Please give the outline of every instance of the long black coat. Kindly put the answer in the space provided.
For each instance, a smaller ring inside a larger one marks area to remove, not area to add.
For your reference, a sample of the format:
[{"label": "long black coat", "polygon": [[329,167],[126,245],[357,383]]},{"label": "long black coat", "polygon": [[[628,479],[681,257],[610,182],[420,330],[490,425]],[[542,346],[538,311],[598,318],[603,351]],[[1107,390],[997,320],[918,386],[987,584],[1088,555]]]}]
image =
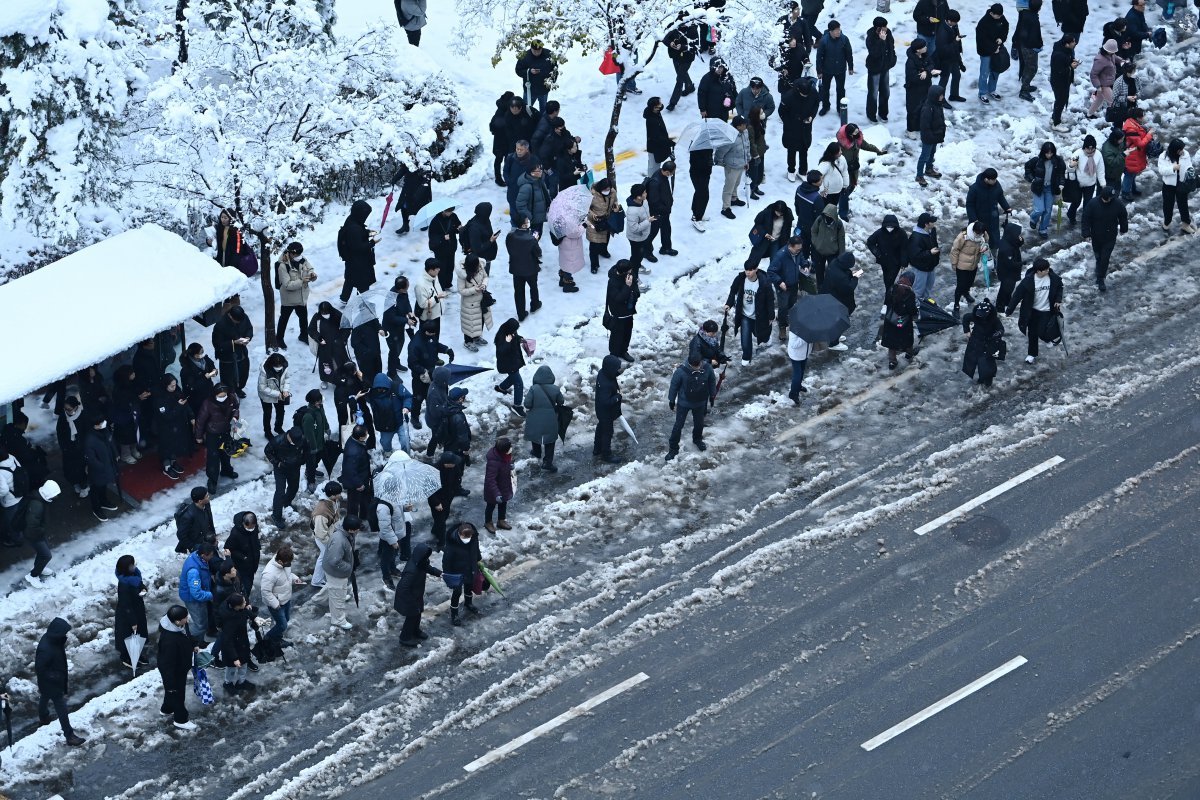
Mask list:
[{"label": "long black coat", "polygon": [[39,692],[43,695],[52,697],[68,694],[68,669],[65,649],[67,633],[72,627],[66,620],[56,617],[50,624],[37,645],[35,657],[35,672]]},{"label": "long black coat", "polygon": [[405,563],[398,582],[393,607],[402,616],[420,615],[424,608],[424,599],[426,579],[427,574],[438,578],[442,575],[442,571],[428,563],[433,550],[424,542],[413,545],[411,556]]},{"label": "long black coat", "polygon": [[140,572],[135,567],[135,576],[118,576],[117,601],[114,625],[114,639],[118,650],[123,652],[123,641],[135,631],[140,635],[148,638],[148,626],[144,598],[142,593],[145,588]]},{"label": "long black coat", "polygon": [[969,377],[974,377],[978,370],[980,383],[989,383],[997,372],[996,351],[998,340],[1003,338],[1004,330],[1003,324],[995,312],[983,320],[976,320],[972,315],[964,316],[963,321],[964,331],[970,333],[963,357],[962,371]]},{"label": "long black coat", "polygon": [[996,268],[998,278],[1002,281],[1010,281],[1014,283],[1020,279],[1022,274],[1022,260],[1021,245],[1023,241],[1021,225],[1010,221],[1005,227],[1000,243],[997,249]]},{"label": "long black coat", "polygon": [[[760,275],[758,282],[759,286],[755,294],[755,317],[754,332],[759,343],[770,339],[771,323],[775,316],[775,289],[765,275]],[[745,273],[741,272],[733,281],[725,305],[735,310],[735,328],[740,329],[743,317],[743,297],[746,281]]]},{"label": "long black coat", "polygon": [[262,551],[261,547],[260,530],[256,524],[254,531],[247,531],[243,524],[244,517],[247,512],[239,512],[235,515],[232,528],[224,543],[224,547],[230,551],[230,556],[240,576],[255,576],[260,564]]},{"label": "long black coat", "polygon": [[836,257],[826,265],[825,279],[821,287],[821,294],[830,294],[847,307],[848,311],[852,314],[856,307],[855,294],[859,279],[850,273],[854,265],[854,257],[852,253],[846,252]]},{"label": "long black coat", "polygon": [[201,404],[212,395],[215,384],[212,379],[208,378],[207,374],[216,370],[216,365],[210,357],[206,356],[202,359],[202,365],[199,365],[184,352],[179,358],[180,370],[180,383],[184,392],[188,398],[188,402],[193,414],[198,413]]},{"label": "long black coat", "polygon": [[928,91],[920,112],[920,136],[922,144],[940,144],[944,142],[947,130],[944,109],[941,104],[944,96],[944,90],[939,86],[931,86]]},{"label": "long black coat", "polygon": [[900,351],[909,351],[914,345],[914,325],[918,310],[916,297],[911,289],[898,282],[889,290],[885,308],[886,312],[890,314],[894,313],[898,319],[898,324],[885,321],[882,327],[881,343],[884,348]]},{"label": "long black coat", "polygon": [[84,456],[88,471],[88,484],[93,487],[106,486],[116,483],[118,478],[118,470],[116,458],[116,450],[109,435],[107,430],[101,431],[90,430],[84,438]]},{"label": "long black coat", "polygon": [[186,397],[178,387],[174,392],[168,392],[164,386],[154,393],[154,404],[155,412],[154,421],[155,433],[158,438],[160,452],[170,454],[177,457],[187,452],[193,437],[191,424],[194,412],[188,402],[180,403],[179,400]]},{"label": "long black coat", "polygon": [[[882,226],[868,237],[866,244],[868,251],[873,255],[887,279],[887,285],[893,283],[900,270],[906,265],[906,250],[908,235],[900,226],[896,216],[889,214],[884,217]],[[890,224],[895,229],[889,233],[885,228]]]},{"label": "long black coat", "polygon": [[193,662],[194,640],[189,636],[186,628],[182,631],[172,631],[163,626],[160,621],[156,665],[166,688],[176,687],[185,681]]},{"label": "long black coat", "polygon": [[[496,351],[496,371],[501,374],[508,374],[519,371],[525,364],[524,355],[518,330],[517,320],[510,319],[501,325],[494,340]],[[509,342],[505,340],[509,333],[513,334],[513,340]]]},{"label": "long black coat", "polygon": [[337,239],[338,252],[345,264],[345,282],[364,293],[376,280],[375,268],[376,260],[375,251],[365,223],[371,212],[371,206],[363,200],[358,200],[352,205],[350,213],[339,231]]},{"label": "long black coat", "polygon": [[[779,90],[781,97],[781,101],[779,113],[782,124],[781,143],[785,149],[797,150],[808,146],[806,139],[811,140],[811,121],[816,118],[820,103],[813,79],[809,78],[799,78],[788,84],[784,79],[780,80]],[[805,90],[802,94],[800,90],[802,86]]]},{"label": "long black coat", "polygon": [[448,534],[442,560],[442,566],[443,572],[462,575],[465,586],[470,587],[473,582],[478,562],[482,560],[477,534],[468,542],[463,542],[456,529],[452,529]]},{"label": "long black coat", "polygon": [[621,359],[614,355],[605,355],[597,377],[595,401],[595,408],[598,420],[603,421],[613,421],[622,414],[622,399],[617,380],[621,369]]},{"label": "long black coat", "polygon": [[674,145],[669,136],[666,124],[662,117],[661,113],[655,112],[647,108],[643,113],[646,124],[646,133],[647,139],[646,150],[660,163],[669,157]]},{"label": "long black coat", "polygon": [[718,76],[715,70],[710,70],[700,80],[697,87],[697,103],[700,111],[707,114],[708,118],[725,120],[733,107],[733,103],[737,93],[736,85],[728,73],[724,76]]}]

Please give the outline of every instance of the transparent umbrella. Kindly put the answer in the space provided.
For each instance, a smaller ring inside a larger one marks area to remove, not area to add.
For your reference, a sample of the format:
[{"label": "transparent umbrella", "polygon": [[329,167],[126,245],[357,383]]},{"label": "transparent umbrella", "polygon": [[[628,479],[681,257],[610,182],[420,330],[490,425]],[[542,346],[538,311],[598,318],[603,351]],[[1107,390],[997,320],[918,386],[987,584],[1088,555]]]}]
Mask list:
[{"label": "transparent umbrella", "polygon": [[340,324],[341,329],[353,329],[372,320],[379,321],[373,305],[362,295],[355,291],[352,295],[342,313]]},{"label": "transparent umbrella", "polygon": [[125,647],[129,655],[130,662],[132,666],[133,676],[136,677],[137,669],[140,658],[147,640],[146,638],[140,635],[135,632],[124,640]]},{"label": "transparent umbrella", "polygon": [[429,497],[441,488],[440,474],[436,468],[414,460],[402,450],[396,450],[389,458],[376,480],[376,493],[399,510],[407,506],[419,507],[427,501]]},{"label": "transparent umbrella", "polygon": [[679,137],[679,142],[689,142],[688,151],[714,149],[733,142],[738,136],[738,130],[726,122],[718,120],[703,119],[688,126]]},{"label": "transparent umbrella", "polygon": [[573,185],[559,192],[557,196],[553,199],[547,213],[547,219],[554,235],[561,237],[573,232],[583,224],[592,200],[591,190],[585,185]]}]

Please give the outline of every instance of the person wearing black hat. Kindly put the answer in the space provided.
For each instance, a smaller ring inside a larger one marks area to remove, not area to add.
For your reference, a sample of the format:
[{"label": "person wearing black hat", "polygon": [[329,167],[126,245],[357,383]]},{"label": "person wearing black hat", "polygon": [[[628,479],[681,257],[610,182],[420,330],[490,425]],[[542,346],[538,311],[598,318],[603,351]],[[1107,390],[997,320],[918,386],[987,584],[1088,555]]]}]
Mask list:
[{"label": "person wearing black hat", "polygon": [[458,582],[453,586],[450,603],[451,621],[452,626],[460,626],[462,621],[459,615],[460,601],[465,596],[465,608],[463,613],[479,616],[481,612],[473,605],[472,597],[475,574],[482,559],[476,526],[468,522],[460,522],[450,531],[442,560],[443,575],[448,578],[452,575],[458,576]]},{"label": "person wearing black hat", "polygon": [[317,275],[308,260],[303,257],[303,245],[298,242],[291,242],[275,265],[275,285],[280,294],[280,315],[276,331],[276,345],[281,349],[287,349],[284,337],[288,322],[294,312],[297,317],[300,329],[298,341],[307,344],[309,319],[307,304],[310,284],[317,279]]},{"label": "person wearing black hat", "polygon": [[239,398],[246,398],[245,388],[250,372],[249,357],[247,345],[253,337],[254,331],[251,321],[243,308],[239,305],[234,305],[214,325],[211,337],[220,372],[221,383],[235,392]]},{"label": "person wearing black hat", "polygon": [[557,65],[552,53],[544,47],[541,39],[533,39],[527,51],[517,60],[514,72],[523,79],[525,102],[531,110],[535,105],[541,113],[545,114],[549,91],[548,84],[552,84],[557,76]]},{"label": "person wearing black hat", "polygon": [[836,83],[836,99],[840,108],[845,95],[845,81],[847,72],[854,75],[854,66],[852,48],[848,38],[842,35],[841,26],[837,20],[830,20],[827,30],[816,47],[815,68],[820,84],[821,116],[827,114],[830,109],[830,82]]},{"label": "person wearing black hat", "polygon": [[819,102],[815,79],[801,75],[794,77],[781,76],[778,88],[782,97],[779,112],[782,125],[781,145],[785,148],[789,181],[803,180],[808,173],[808,151],[811,147],[813,121],[818,114]]},{"label": "person wearing black hat", "polygon": [[736,86],[724,60],[716,56],[710,61],[709,70],[701,79],[696,90],[698,107],[702,118],[724,121],[728,120],[737,94]]},{"label": "person wearing black hat", "polygon": [[35,658],[35,671],[39,695],[39,720],[45,726],[51,722],[49,706],[53,704],[67,744],[71,746],[81,746],[86,740],[75,733],[69,719],[65,697],[68,693],[68,661],[66,653],[67,635],[72,626],[64,619],[56,617],[50,624],[38,643]]},{"label": "person wearing black hat", "polygon": [[906,134],[911,139],[918,138],[921,127],[921,110],[928,96],[932,81],[940,72],[932,67],[928,52],[928,46],[922,38],[916,38],[908,49],[905,70]]},{"label": "person wearing black hat", "polygon": [[[1004,15],[1003,6],[999,3],[992,4],[976,25],[976,47],[980,62],[978,89],[980,102],[987,104],[994,99],[999,101],[1003,97],[996,92],[999,73],[994,67],[1003,64],[1006,70],[1009,63],[1009,55],[1003,48],[1009,34],[1009,24]],[[992,58],[998,59],[995,66]]]},{"label": "person wearing black hat", "polygon": [[762,108],[767,119],[775,112],[776,106],[774,98],[761,77],[753,76],[747,87],[742,89],[736,97],[735,106],[736,115],[749,119],[752,111],[757,108]]},{"label": "person wearing black hat", "polygon": [[1084,240],[1091,242],[1095,257],[1095,277],[1098,290],[1103,293],[1107,290],[1105,280],[1109,267],[1109,262],[1119,233],[1127,233],[1129,228],[1127,211],[1125,205],[1117,196],[1117,190],[1111,186],[1106,186],[1100,193],[1098,202],[1094,201],[1087,204],[1083,209],[1081,217],[1081,231]]},{"label": "person wearing black hat", "polygon": [[896,66],[897,58],[894,38],[884,17],[879,16],[873,19],[873,26],[867,33],[865,39],[867,54],[866,58],[867,82],[866,116],[872,123],[880,119],[884,122],[888,122],[890,89],[890,70]]},{"label": "person wearing black hat", "polygon": [[978,384],[990,387],[997,372],[997,359],[1006,349],[1003,339],[1004,329],[996,308],[986,296],[962,319],[963,332],[970,335],[963,355],[962,372],[973,379],[978,372]]},{"label": "person wearing black hat", "polygon": [[940,260],[940,250],[937,238],[937,217],[927,212],[920,214],[917,224],[908,238],[906,262],[915,270],[914,278],[911,287],[919,305],[932,296],[936,277],[936,268]]},{"label": "person wearing black hat", "polygon": [[373,501],[373,489],[369,451],[367,443],[368,432],[365,426],[355,425],[346,443],[343,457],[342,472],[338,479],[346,490],[346,507],[348,513],[363,516],[369,516]]}]

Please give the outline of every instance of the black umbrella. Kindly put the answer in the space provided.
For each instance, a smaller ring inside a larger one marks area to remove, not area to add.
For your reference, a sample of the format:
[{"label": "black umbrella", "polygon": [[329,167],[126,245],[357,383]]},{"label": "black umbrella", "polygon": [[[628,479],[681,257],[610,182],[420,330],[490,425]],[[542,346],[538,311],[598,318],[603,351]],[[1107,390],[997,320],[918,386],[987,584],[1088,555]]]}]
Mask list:
[{"label": "black umbrella", "polygon": [[490,371],[490,368],[471,365],[465,365],[452,363],[447,365],[450,371],[450,376],[447,384],[452,385],[472,376],[483,372]]},{"label": "black umbrella", "polygon": [[8,747],[11,751],[13,744],[13,736],[11,718],[11,706],[9,701],[6,696],[2,702],[3,714],[7,733]]},{"label": "black umbrella", "polygon": [[359,589],[356,572],[359,561],[357,550],[353,548],[352,553],[352,571],[349,580],[352,590],[353,598],[357,607],[360,607],[360,598]]},{"label": "black umbrella", "polygon": [[939,306],[932,298],[927,298],[924,302],[919,304],[919,310],[918,319],[916,324],[919,334],[923,337],[953,327],[960,326],[960,319],[955,315]]},{"label": "black umbrella", "polygon": [[849,327],[849,309],[830,294],[802,295],[791,309],[788,318],[789,330],[808,342],[838,342],[841,336]]}]

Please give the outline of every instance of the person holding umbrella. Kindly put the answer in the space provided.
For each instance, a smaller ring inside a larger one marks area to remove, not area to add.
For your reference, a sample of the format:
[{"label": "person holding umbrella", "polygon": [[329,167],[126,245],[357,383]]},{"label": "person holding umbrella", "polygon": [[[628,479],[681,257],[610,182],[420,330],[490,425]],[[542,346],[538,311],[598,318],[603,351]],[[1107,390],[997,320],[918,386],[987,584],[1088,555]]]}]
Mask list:
[{"label": "person holding umbrella", "polygon": [[770,280],[760,279],[758,264],[751,263],[733,280],[725,304],[725,311],[735,310],[735,327],[739,330],[742,353],[741,366],[749,366],[753,356],[755,339],[761,347],[769,342],[772,322],[775,317],[775,292]]},{"label": "person holding umbrella", "polygon": [[669,409],[676,413],[675,422],[669,440],[669,449],[665,460],[670,461],[678,455],[681,434],[689,412],[693,415],[692,440],[698,450],[704,451],[708,448],[703,438],[705,418],[709,407],[716,399],[716,376],[711,364],[695,356],[689,356],[687,361],[676,368],[671,380],[668,395]]},{"label": "person holding umbrella", "polygon": [[917,298],[913,288],[915,276],[912,270],[907,270],[899,276],[896,283],[889,291],[885,305],[881,330],[881,345],[888,350],[889,370],[895,370],[898,365],[897,355],[902,350],[909,362],[919,353],[919,348],[914,347],[914,325],[918,312]]},{"label": "person holding umbrella", "polygon": [[[114,625],[114,637],[116,649],[124,666],[133,668],[132,657],[126,643],[129,637],[135,634],[143,638],[143,644],[148,635],[148,625],[144,598],[148,590],[136,565],[134,556],[126,554],[119,557],[115,571],[117,582],[117,601]],[[138,658],[138,666],[148,664],[148,655],[143,651]]]},{"label": "person holding umbrella", "polygon": [[399,641],[401,645],[408,647],[416,647],[429,636],[420,630],[421,615],[424,609],[424,601],[426,576],[441,577],[443,572],[430,564],[432,549],[427,542],[419,542],[413,548],[412,556],[405,564],[398,582],[393,607],[404,619]]},{"label": "person holding umbrella", "polygon": [[362,525],[361,519],[353,514],[349,514],[343,519],[342,526],[334,531],[324,553],[323,565],[326,579],[326,595],[329,605],[330,630],[351,630],[353,626],[346,617],[346,596],[347,584],[353,579],[357,560],[354,548],[354,540]]},{"label": "person holding umbrella", "polygon": [[462,522],[451,528],[442,558],[442,577],[452,589],[450,605],[452,626],[461,626],[462,622],[459,613],[461,598],[465,607],[464,613],[478,616],[482,613],[473,605],[472,595],[477,565],[482,559],[479,546],[477,530],[474,525],[468,522]]},{"label": "person holding umbrella", "polygon": [[727,114],[719,117],[707,117],[685,129],[678,141],[689,141],[689,176],[693,186],[693,197],[691,205],[693,227],[702,234],[705,230],[705,214],[709,199],[709,185],[714,164],[714,150],[731,143],[738,137],[738,131],[726,122]]}]

